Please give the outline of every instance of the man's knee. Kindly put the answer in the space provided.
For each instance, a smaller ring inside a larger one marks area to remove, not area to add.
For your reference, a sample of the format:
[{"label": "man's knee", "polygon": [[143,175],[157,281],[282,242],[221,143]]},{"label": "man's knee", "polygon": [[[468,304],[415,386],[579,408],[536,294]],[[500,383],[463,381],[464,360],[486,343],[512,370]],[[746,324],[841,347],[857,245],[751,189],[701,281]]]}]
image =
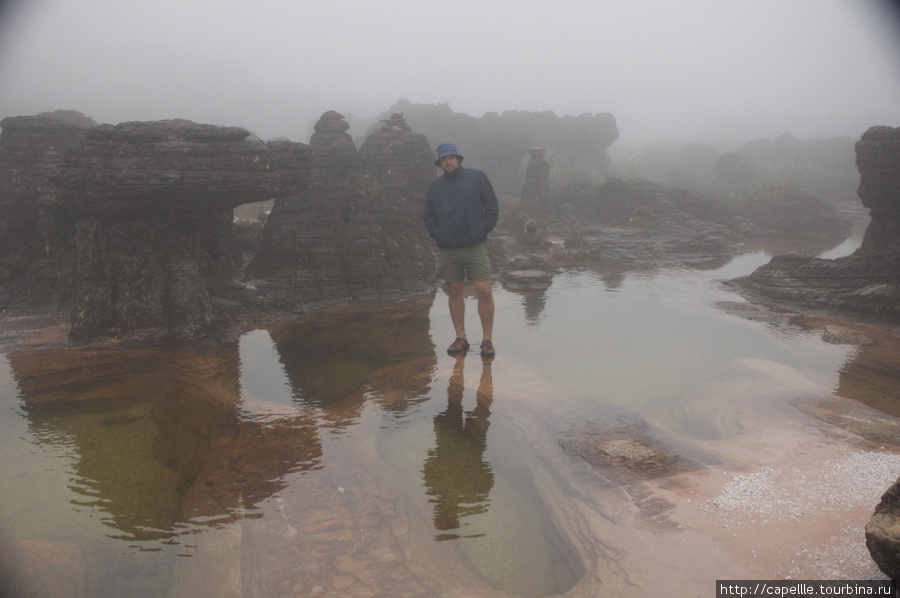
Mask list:
[{"label": "man's knee", "polygon": [[449,297],[455,299],[462,297],[464,288],[464,282],[446,282],[446,291]]},{"label": "man's knee", "polygon": [[479,301],[488,301],[492,300],[492,280],[487,280],[485,281],[481,281],[473,282],[473,287],[476,293],[476,295]]}]

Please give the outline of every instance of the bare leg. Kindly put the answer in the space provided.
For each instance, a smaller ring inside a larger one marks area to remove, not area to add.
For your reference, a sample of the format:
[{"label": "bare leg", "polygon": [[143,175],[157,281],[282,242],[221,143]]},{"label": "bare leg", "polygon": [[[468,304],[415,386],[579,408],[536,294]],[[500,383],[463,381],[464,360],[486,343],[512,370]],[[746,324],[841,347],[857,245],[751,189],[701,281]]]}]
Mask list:
[{"label": "bare leg", "polygon": [[475,281],[472,283],[476,293],[478,301],[478,313],[480,318],[483,331],[483,340],[492,340],[492,332],[494,316],[494,303],[492,293],[492,279],[481,281]]},{"label": "bare leg", "polygon": [[447,282],[447,288],[449,308],[451,318],[457,337],[466,339],[465,322],[465,308],[463,292],[464,282]]}]

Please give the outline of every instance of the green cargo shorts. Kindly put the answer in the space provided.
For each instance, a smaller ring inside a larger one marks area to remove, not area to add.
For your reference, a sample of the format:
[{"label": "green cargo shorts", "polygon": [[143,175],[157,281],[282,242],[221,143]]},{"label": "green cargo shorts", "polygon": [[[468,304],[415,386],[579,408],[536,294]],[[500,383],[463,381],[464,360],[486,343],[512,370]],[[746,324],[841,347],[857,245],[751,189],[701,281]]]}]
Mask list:
[{"label": "green cargo shorts", "polygon": [[480,281],[492,279],[492,274],[488,251],[484,242],[479,244],[458,248],[437,248],[435,252],[436,263],[435,276],[447,282],[462,282],[467,278],[471,281]]}]

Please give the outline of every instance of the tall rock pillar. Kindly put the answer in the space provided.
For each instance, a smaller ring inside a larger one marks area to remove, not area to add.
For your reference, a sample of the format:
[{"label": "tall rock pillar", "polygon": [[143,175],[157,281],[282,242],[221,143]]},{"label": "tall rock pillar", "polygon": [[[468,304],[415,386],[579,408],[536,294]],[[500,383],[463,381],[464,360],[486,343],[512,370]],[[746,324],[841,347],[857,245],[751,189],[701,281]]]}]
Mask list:
[{"label": "tall rock pillar", "polygon": [[251,271],[263,296],[279,306],[301,310],[319,305],[349,300],[390,299],[424,292],[430,285],[433,261],[420,216],[428,183],[435,173],[430,148],[424,136],[412,133],[401,116],[394,116],[367,138],[358,152],[348,132],[349,125],[341,114],[329,110],[316,123],[309,145],[310,175],[308,186],[302,191],[279,198],[267,220]]},{"label": "tall rock pillar", "polygon": [[876,126],[867,130],[856,145],[857,164],[860,174],[858,193],[863,205],[870,210],[871,221],[867,228],[861,246],[856,253],[861,255],[889,251],[900,251],[900,128],[893,128],[885,126]]}]

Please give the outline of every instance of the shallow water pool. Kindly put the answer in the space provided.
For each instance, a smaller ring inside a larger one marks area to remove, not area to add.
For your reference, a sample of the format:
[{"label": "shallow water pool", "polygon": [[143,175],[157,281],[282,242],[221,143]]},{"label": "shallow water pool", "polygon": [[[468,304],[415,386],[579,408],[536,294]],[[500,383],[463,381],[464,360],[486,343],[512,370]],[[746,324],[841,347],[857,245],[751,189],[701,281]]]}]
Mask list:
[{"label": "shallow water pool", "polygon": [[[710,387],[759,383],[766,397],[780,389],[835,389],[853,347],[823,343],[821,335],[732,315],[722,304],[743,301],[716,282],[748,273],[770,258],[762,252],[740,256],[720,268],[629,271],[619,265],[562,272],[544,292],[521,294],[495,286],[497,359],[483,361],[474,351],[459,359],[444,354],[453,337],[444,296],[403,306],[327,310],[293,323],[249,330],[234,344],[213,349],[141,351],[40,351],[10,354],[0,364],[0,428],[3,517],[0,526],[7,569],[34,553],[40,562],[53,562],[58,583],[104,593],[143,596],[214,595],[224,587],[249,596],[248,579],[263,578],[261,594],[279,595],[280,576],[291,579],[297,591],[371,587],[398,594],[455,579],[499,595],[548,596],[576,588],[585,574],[584,556],[547,503],[552,476],[536,476],[532,464],[542,434],[551,439],[558,420],[594,416],[593,405],[634,413],[686,440],[715,440],[740,432],[742,403],[753,388],[737,393],[710,392]],[[548,430],[525,427],[519,414],[545,411]],[[474,297],[468,297],[469,335],[478,339]],[[567,390],[542,396],[535,384]],[[241,581],[229,581],[236,567]]]}]

